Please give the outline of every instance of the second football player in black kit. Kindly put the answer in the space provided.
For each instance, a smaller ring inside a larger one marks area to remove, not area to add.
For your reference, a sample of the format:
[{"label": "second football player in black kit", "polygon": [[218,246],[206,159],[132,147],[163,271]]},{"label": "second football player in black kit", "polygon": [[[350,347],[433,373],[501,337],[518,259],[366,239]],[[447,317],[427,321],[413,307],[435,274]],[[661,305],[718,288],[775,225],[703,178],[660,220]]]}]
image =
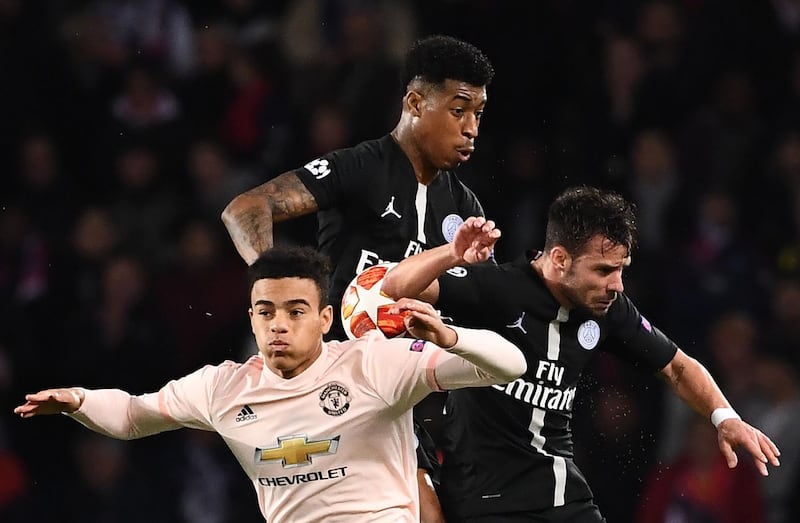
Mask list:
[{"label": "second football player in black kit", "polygon": [[[339,301],[348,283],[362,270],[381,261],[397,261],[428,248],[448,243],[466,217],[483,214],[483,209],[472,191],[460,182],[454,171],[473,154],[481,118],[487,101],[487,88],[495,73],[485,55],[472,45],[454,38],[436,35],[418,40],[407,54],[402,82],[406,89],[399,121],[391,132],[380,138],[328,153],[246,192],[233,199],[223,212],[222,219],[239,253],[249,264],[273,244],[273,224],[315,212],[318,220],[318,248],[334,262],[330,301],[335,305],[334,322],[327,339],[345,339],[345,334],[340,321]],[[428,478],[419,478],[423,522],[441,522],[436,497],[424,497],[432,493],[423,487]],[[428,449],[428,456],[419,454],[419,463],[432,462],[428,471],[437,481],[434,449]],[[430,439],[421,434],[419,438],[423,442]],[[426,516],[426,506],[432,509]]]},{"label": "second football player in black kit", "polygon": [[584,367],[597,351],[607,351],[636,364],[642,370],[657,374],[671,385],[676,394],[717,426],[721,450],[730,466],[736,466],[735,449],[740,446],[752,454],[757,468],[766,476],[766,462],[778,466],[778,449],[764,433],[741,421],[706,369],[683,351],[644,317],[623,291],[622,274],[635,244],[635,221],[632,207],[618,194],[582,186],[564,191],[549,208],[544,250],[501,264],[480,263],[464,266],[486,258],[500,232],[483,218],[469,218],[457,233],[454,242],[407,259],[388,272],[382,288],[393,297],[420,296],[460,323],[498,332],[521,348],[528,362],[528,372],[510,384],[449,392],[446,404],[441,497],[448,523],[545,521],[550,522],[593,523],[604,522],[586,480],[573,461],[571,418],[577,382]]}]

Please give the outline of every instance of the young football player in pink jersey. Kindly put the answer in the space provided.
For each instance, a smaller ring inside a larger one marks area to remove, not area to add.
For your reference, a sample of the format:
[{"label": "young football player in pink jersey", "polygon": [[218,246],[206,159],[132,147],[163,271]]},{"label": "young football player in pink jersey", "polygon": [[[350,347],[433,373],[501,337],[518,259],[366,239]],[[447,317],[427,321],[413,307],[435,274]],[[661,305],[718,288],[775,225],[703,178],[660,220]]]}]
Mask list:
[{"label": "young football player in pink jersey", "polygon": [[[526,362],[518,348],[494,332],[446,326],[430,305],[413,299],[399,299],[394,312],[403,312],[410,338],[386,339],[376,332],[353,342],[322,341],[332,322],[334,312],[328,301],[330,266],[326,256],[306,246],[268,249],[249,269],[251,300],[249,314],[259,353],[243,363],[226,362],[207,366],[167,384],[157,392],[134,396],[118,389],[56,388],[31,394],[13,411],[23,418],[64,412],[90,429],[113,438],[134,439],[183,427],[217,432],[223,438],[254,485],[263,517],[270,522],[416,522],[420,520],[412,407],[431,392],[512,382],[526,371]],[[471,254],[488,258],[494,237],[477,246]]]}]

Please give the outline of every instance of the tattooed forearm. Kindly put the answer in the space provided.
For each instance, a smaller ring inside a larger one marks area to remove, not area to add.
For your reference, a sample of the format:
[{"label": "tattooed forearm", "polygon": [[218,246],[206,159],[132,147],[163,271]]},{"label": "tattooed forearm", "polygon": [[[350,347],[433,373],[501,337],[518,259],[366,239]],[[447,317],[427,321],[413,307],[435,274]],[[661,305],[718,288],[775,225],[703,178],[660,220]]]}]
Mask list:
[{"label": "tattooed forearm", "polygon": [[273,224],[316,211],[318,207],[314,198],[301,181],[292,171],[281,175],[272,180],[239,195],[228,204],[222,214],[222,220],[240,256],[249,264],[253,262],[261,254],[273,246]]},{"label": "tattooed forearm", "polygon": [[302,182],[294,173],[290,172],[279,176],[256,189],[263,188],[263,197],[269,200],[272,213],[273,222],[279,222],[314,212],[319,209],[313,196]]},{"label": "tattooed forearm", "polygon": [[237,244],[243,243],[251,246],[254,251],[260,253],[265,251],[273,246],[273,222],[269,208],[262,205],[258,208],[250,207],[237,216],[237,224],[231,231],[231,236],[234,237],[234,242]]}]

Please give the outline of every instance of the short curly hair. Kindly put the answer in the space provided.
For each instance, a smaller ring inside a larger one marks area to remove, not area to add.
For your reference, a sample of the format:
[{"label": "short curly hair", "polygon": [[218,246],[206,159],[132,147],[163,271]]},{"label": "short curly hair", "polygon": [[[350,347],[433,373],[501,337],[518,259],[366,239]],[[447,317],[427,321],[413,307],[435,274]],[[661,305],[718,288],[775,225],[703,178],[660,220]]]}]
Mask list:
[{"label": "short curly hair", "polygon": [[545,242],[545,248],[549,249],[557,245],[563,246],[571,255],[581,254],[591,239],[597,235],[605,237],[614,244],[626,247],[630,253],[635,247],[637,242],[637,228],[635,216],[635,206],[616,193],[594,187],[584,185],[566,189],[553,202],[549,208]]},{"label": "short curly hair", "polygon": [[473,86],[488,86],[493,78],[494,70],[489,60],[481,50],[471,44],[453,37],[444,35],[433,35],[418,40],[413,44],[406,55],[401,82],[406,89],[413,80],[418,79],[430,83],[439,85],[448,80],[461,81]]},{"label": "short curly hair", "polygon": [[313,280],[318,288],[320,296],[320,308],[329,304],[329,293],[331,269],[331,263],[329,258],[317,250],[307,246],[295,246],[291,245],[275,247],[266,251],[254,262],[248,268],[249,291],[251,292],[256,281],[263,279],[299,278]]}]

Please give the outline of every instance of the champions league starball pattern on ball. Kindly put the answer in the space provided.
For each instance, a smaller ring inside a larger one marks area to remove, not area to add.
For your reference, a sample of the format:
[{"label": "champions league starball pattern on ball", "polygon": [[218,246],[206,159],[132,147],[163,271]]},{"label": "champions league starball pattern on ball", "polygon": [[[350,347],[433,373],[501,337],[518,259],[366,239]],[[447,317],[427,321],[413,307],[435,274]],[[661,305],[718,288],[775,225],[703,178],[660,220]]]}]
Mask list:
[{"label": "champions league starball pattern on ball", "polygon": [[387,338],[402,337],[406,332],[404,321],[404,314],[390,314],[389,309],[394,305],[395,301],[381,291],[384,275],[398,263],[386,262],[369,267],[353,278],[343,295],[341,306],[341,319],[345,332],[350,339],[356,339],[377,328]]}]

